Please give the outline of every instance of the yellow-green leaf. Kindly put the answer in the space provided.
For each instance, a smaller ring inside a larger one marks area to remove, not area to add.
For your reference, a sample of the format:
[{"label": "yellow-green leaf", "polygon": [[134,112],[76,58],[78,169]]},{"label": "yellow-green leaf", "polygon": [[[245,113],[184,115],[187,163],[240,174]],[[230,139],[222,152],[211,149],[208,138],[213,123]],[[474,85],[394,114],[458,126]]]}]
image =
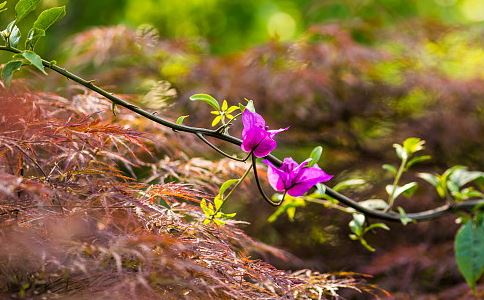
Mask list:
[{"label": "yellow-green leaf", "polygon": [[46,75],[47,75],[44,68],[41,57],[32,51],[24,51],[23,53],[22,51],[22,56],[26,59],[34,66],[39,70]]}]

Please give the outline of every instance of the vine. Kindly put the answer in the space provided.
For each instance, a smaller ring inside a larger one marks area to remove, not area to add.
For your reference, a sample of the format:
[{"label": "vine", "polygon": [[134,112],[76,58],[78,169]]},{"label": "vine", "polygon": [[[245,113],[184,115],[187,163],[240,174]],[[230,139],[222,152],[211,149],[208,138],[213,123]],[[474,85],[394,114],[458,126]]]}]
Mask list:
[{"label": "vine", "polygon": [[[10,83],[14,73],[24,66],[32,66],[46,75],[47,68],[103,96],[113,103],[113,113],[117,104],[160,125],[170,128],[175,131],[193,134],[210,147],[222,155],[234,160],[245,162],[250,159],[251,163],[242,177],[238,179],[230,179],[222,184],[212,203],[205,199],[201,201],[200,206],[205,215],[204,223],[224,224],[225,220],[235,217],[235,213],[225,213],[222,209],[229,197],[245,178],[252,172],[261,195],[266,202],[274,206],[280,206],[268,220],[273,221],[285,212],[290,219],[294,218],[296,208],[305,206],[307,201],[352,214],[353,218],[349,224],[351,231],[350,238],[358,241],[371,252],[375,250],[365,239],[365,234],[376,229],[390,230],[384,223],[369,223],[367,218],[372,218],[403,223],[427,221],[452,213],[461,212],[471,213],[459,219],[464,224],[456,240],[456,255],[458,265],[470,286],[474,288],[477,281],[484,271],[484,262],[481,256],[474,255],[471,259],[462,243],[466,243],[474,247],[481,247],[483,237],[475,232],[482,232],[483,226],[481,209],[484,205],[483,194],[477,189],[467,185],[484,178],[484,172],[470,171],[464,166],[455,166],[441,174],[419,173],[418,177],[434,186],[439,197],[445,200],[445,204],[436,208],[414,213],[406,213],[402,207],[393,208],[399,196],[411,197],[419,185],[415,181],[401,185],[402,175],[417,163],[430,159],[427,155],[418,156],[416,153],[423,150],[425,141],[414,137],[406,139],[403,143],[394,145],[397,157],[401,160],[398,168],[388,164],[383,165],[384,169],[394,176],[393,183],[386,187],[387,199],[371,199],[357,201],[346,196],[339,191],[361,184],[362,180],[355,179],[338,183],[332,189],[325,184],[332,176],[324,172],[317,164],[322,154],[322,147],[316,147],[305,161],[298,163],[289,157],[281,160],[270,153],[278,146],[275,137],[289,128],[269,130],[262,116],[256,112],[253,101],[249,100],[244,104],[230,105],[226,99],[220,104],[218,100],[208,94],[197,94],[190,97],[191,101],[201,101],[213,108],[211,126],[219,128],[212,129],[183,125],[188,116],[181,116],[174,122],[168,120],[128,102],[96,85],[93,80],[87,80],[59,66],[56,62],[43,59],[35,52],[35,44],[45,35],[48,28],[65,15],[65,6],[46,9],[39,16],[28,33],[23,51],[18,48],[21,38],[21,32],[17,25],[22,20],[36,8],[40,0],[20,0],[15,7],[16,18],[0,33],[6,44],[0,47],[0,51],[13,53],[12,59],[5,64],[2,71],[2,80],[7,87]],[[277,192],[270,198],[264,191],[257,169],[257,158],[264,158],[262,162],[268,166],[268,182]],[[207,137],[213,138],[239,146],[247,155],[244,159],[227,153],[209,141]],[[241,116],[243,125],[242,140],[228,133],[231,126]],[[0,12],[5,7],[6,1],[0,4]],[[315,185],[317,189],[310,193]],[[472,237],[470,243],[467,235]]]}]

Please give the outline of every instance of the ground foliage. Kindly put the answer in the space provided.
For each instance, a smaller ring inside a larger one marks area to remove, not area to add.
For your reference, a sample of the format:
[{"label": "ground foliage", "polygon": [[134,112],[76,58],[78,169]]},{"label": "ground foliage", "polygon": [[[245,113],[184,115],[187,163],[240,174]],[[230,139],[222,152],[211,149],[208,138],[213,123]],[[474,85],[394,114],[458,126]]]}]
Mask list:
[{"label": "ground foliage", "polygon": [[[241,231],[235,221],[223,227],[202,225],[203,216],[198,206],[201,197],[208,197],[214,187],[227,175],[240,173],[241,166],[225,160],[214,162],[201,159],[159,159],[155,156],[178,147],[173,134],[161,128],[154,134],[138,132],[147,125],[124,110],[115,118],[109,108],[93,112],[89,94],[81,92],[69,99],[54,94],[31,91],[20,81],[11,89],[1,91],[0,162],[1,192],[0,223],[2,228],[0,239],[0,291],[3,297],[21,298],[40,297],[55,298],[68,296],[77,299],[112,297],[119,299],[182,299],[271,299],[275,298],[302,299],[336,296],[341,288],[350,288],[372,293],[380,291],[365,283],[365,276],[351,273],[325,274],[307,270],[292,273],[279,270],[261,260],[250,259],[251,253],[286,260],[295,259],[290,254],[254,240]],[[144,170],[145,176],[135,175]]]}]

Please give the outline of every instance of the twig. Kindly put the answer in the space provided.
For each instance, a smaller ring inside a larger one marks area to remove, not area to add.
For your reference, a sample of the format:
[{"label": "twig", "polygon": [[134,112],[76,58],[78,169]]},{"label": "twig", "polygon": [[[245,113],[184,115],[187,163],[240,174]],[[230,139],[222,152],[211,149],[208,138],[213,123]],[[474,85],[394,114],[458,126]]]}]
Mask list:
[{"label": "twig", "polygon": [[[238,146],[242,144],[241,140],[228,134],[204,128],[194,127],[174,123],[151,113],[118,97],[95,85],[92,80],[88,81],[46,60],[41,60],[44,66],[81,85],[103,96],[115,104],[126,108],[129,110],[154,122],[177,131],[203,135],[213,137]],[[475,199],[453,204],[446,204],[437,208],[416,213],[409,213],[405,216],[415,221],[425,221],[434,219],[442,216],[448,213],[452,213],[458,211],[469,211],[475,207],[484,204],[484,199]],[[395,212],[383,212],[367,208],[359,204],[358,202],[339,193],[326,186],[326,194],[343,204],[348,206],[368,216],[384,220],[400,222],[400,215]],[[269,155],[264,157],[279,167],[283,162],[273,155]],[[21,50],[6,46],[0,46],[0,51],[6,51],[18,54],[22,52]],[[275,205],[263,192],[258,182],[258,187],[266,201],[269,199],[271,205]]]}]

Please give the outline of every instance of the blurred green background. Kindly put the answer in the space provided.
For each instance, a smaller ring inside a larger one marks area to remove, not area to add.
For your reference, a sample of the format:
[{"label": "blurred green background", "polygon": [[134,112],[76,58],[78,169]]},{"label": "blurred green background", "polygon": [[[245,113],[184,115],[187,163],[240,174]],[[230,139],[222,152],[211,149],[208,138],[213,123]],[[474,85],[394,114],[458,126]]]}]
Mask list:
[{"label": "blurred green background", "polygon": [[[182,1],[164,0],[104,0],[100,1],[60,0],[44,0],[38,11],[51,6],[68,5],[68,12],[62,26],[58,26],[54,30],[56,34],[51,34],[51,41],[57,40],[57,33],[61,36],[86,29],[93,26],[124,24],[135,27],[147,23],[155,26],[163,37],[197,39],[202,38],[206,41],[211,53],[229,53],[239,51],[274,38],[282,40],[294,40],[301,36],[310,25],[337,20],[350,23],[361,22],[373,27],[392,26],[397,23],[414,18],[418,18],[446,24],[463,25],[482,22],[484,18],[484,2],[480,0],[410,0],[406,1],[392,0],[326,0],[322,1],[308,0],[291,1],[283,0],[189,0]],[[376,38],[359,31],[356,36],[360,41],[373,42]],[[10,1],[9,7],[13,7],[15,1]]]}]

